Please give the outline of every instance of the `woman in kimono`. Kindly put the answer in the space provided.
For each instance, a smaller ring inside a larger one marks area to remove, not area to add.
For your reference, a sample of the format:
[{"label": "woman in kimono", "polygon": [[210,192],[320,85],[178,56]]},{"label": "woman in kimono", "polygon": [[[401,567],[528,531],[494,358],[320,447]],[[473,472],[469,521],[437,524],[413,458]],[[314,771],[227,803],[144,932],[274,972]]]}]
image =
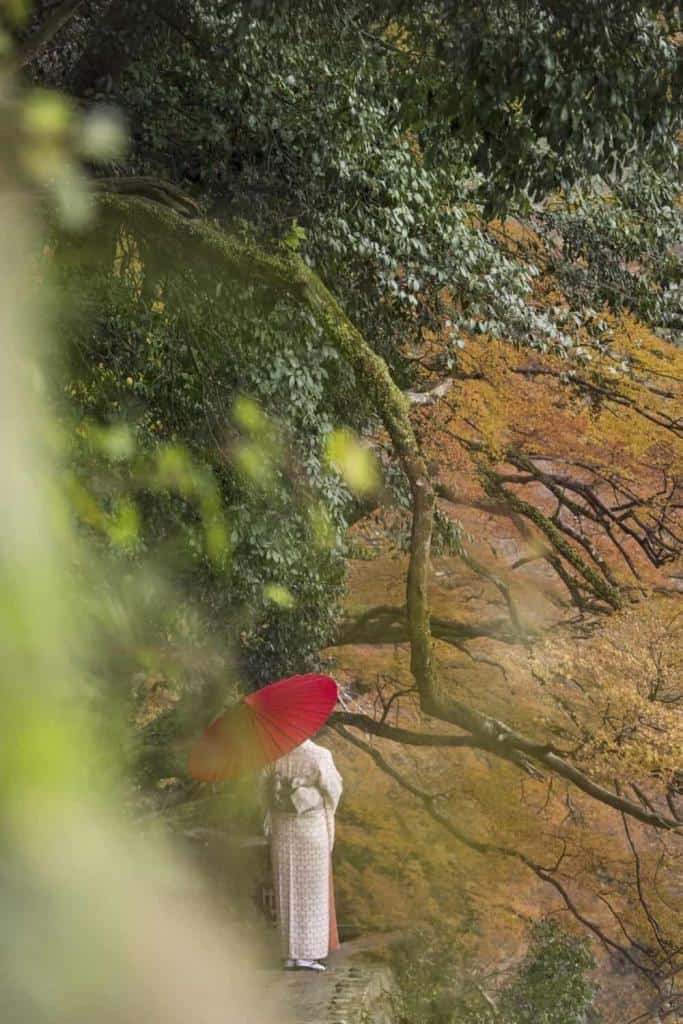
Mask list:
[{"label": "woman in kimono", "polygon": [[334,764],[330,751],[307,739],[302,744],[267,768],[265,774],[267,801],[266,831],[270,836],[276,907],[285,969],[326,970],[321,962],[338,944],[331,869],[331,856],[334,843],[335,813],[342,791],[342,780]]}]

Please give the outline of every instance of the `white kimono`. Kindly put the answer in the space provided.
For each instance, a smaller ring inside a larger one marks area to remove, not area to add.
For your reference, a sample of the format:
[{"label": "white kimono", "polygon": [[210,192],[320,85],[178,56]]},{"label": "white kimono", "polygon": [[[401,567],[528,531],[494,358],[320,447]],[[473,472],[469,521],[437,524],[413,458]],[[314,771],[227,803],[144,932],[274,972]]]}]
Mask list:
[{"label": "white kimono", "polygon": [[266,769],[265,780],[272,798],[267,817],[267,828],[270,832],[275,895],[283,956],[293,959],[322,959],[329,953],[331,932],[336,932],[331,880],[331,855],[334,842],[334,816],[342,791],[342,780],[327,749],[308,740]]}]

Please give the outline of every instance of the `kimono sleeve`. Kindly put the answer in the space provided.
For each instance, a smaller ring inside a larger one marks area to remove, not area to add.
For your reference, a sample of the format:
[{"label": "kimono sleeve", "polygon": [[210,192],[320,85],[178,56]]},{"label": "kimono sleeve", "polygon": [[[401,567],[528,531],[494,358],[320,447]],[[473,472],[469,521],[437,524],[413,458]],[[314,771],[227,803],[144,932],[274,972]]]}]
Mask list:
[{"label": "kimono sleeve", "polygon": [[343,791],[343,785],[342,778],[335,765],[331,753],[325,749],[320,760],[319,768],[320,776],[320,787],[324,800],[326,808],[334,814],[335,813]]},{"label": "kimono sleeve", "polygon": [[341,797],[343,788],[341,775],[337,770],[330,752],[323,749],[319,761],[319,787],[323,797],[329,844],[330,852],[333,848],[335,839],[335,813]]},{"label": "kimono sleeve", "polygon": [[269,801],[269,795],[272,782],[272,766],[267,766],[261,771],[259,781],[259,802],[263,815],[262,829],[265,837],[270,839],[272,830],[272,819]]}]

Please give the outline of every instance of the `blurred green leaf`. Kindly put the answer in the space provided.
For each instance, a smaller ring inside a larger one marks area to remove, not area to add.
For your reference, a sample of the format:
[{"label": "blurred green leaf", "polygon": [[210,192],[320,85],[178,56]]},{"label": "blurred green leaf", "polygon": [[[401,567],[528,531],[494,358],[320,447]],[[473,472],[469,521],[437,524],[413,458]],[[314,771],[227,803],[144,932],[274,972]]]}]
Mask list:
[{"label": "blurred green leaf", "polygon": [[359,495],[372,493],[380,487],[380,472],[375,457],[368,447],[362,444],[353,432],[343,427],[333,431],[327,438],[325,448],[327,458],[330,464],[343,478],[350,490]]},{"label": "blurred green leaf", "polygon": [[274,482],[274,475],[271,461],[262,445],[255,443],[245,443],[238,446],[235,450],[233,456],[234,465],[240,473],[258,487],[266,489]]},{"label": "blurred green leaf", "polygon": [[97,108],[85,115],[81,124],[78,143],[80,152],[85,158],[103,162],[122,157],[126,151],[128,139],[126,128],[120,114],[114,109]]},{"label": "blurred green leaf", "polygon": [[28,19],[31,8],[31,0],[4,0],[5,13],[9,20],[13,22],[17,25],[23,25]]},{"label": "blurred green leaf", "polygon": [[48,138],[31,141],[19,150],[20,161],[24,169],[33,180],[43,185],[56,181],[59,177],[68,173],[71,168],[70,158],[66,149],[61,141]]},{"label": "blurred green leaf", "polygon": [[286,610],[290,610],[294,608],[296,604],[296,600],[289,590],[283,585],[275,583],[269,583],[264,586],[263,592],[265,599],[271,602]]},{"label": "blurred green leaf", "polygon": [[241,395],[235,399],[232,409],[233,418],[238,426],[250,433],[256,435],[261,435],[265,433],[270,422],[258,402],[247,396]]},{"label": "blurred green leaf", "polygon": [[219,510],[214,512],[209,516],[204,516],[205,541],[207,554],[212,563],[219,568],[225,568],[230,552],[230,542],[227,527],[223,513]]},{"label": "blurred green leaf", "polygon": [[22,118],[25,130],[30,134],[42,139],[49,138],[63,138],[73,125],[73,108],[71,103],[63,94],[46,90],[37,91],[28,94],[23,103]]},{"label": "blurred green leaf", "polygon": [[309,510],[309,519],[314,540],[316,547],[324,550],[333,548],[337,540],[337,532],[328,512],[322,504],[319,503],[312,506]]},{"label": "blurred green leaf", "polygon": [[112,545],[125,549],[131,548],[138,539],[140,522],[137,507],[130,498],[126,497],[118,502],[107,526],[107,532]]},{"label": "blurred green leaf", "polygon": [[92,494],[75,476],[71,475],[66,478],[65,485],[65,492],[73,510],[78,518],[85,524],[96,529],[103,528],[105,521],[105,514]]},{"label": "blurred green leaf", "polygon": [[154,481],[157,487],[172,489],[184,496],[188,496],[194,493],[196,489],[196,475],[190,455],[185,448],[179,445],[164,445],[156,451],[156,470]]},{"label": "blurred green leaf", "polygon": [[88,437],[99,449],[106,456],[113,461],[124,461],[129,459],[134,455],[136,447],[134,434],[128,424],[122,422],[108,427],[91,426],[88,431]]},{"label": "blurred green leaf", "polygon": [[56,201],[57,212],[61,222],[67,229],[77,231],[86,227],[91,221],[94,216],[95,210],[94,201],[89,189],[87,179],[78,171],[66,164],[61,172],[56,175],[51,185],[52,191]]}]

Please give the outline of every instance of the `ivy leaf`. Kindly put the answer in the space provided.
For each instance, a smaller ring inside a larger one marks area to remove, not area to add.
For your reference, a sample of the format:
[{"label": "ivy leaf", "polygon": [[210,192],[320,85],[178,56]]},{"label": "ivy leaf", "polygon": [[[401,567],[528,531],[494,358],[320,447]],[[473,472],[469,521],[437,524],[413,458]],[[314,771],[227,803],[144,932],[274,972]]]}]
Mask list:
[{"label": "ivy leaf", "polygon": [[292,221],[290,229],[283,239],[285,245],[293,251],[297,251],[300,247],[301,243],[306,237],[306,231],[300,226],[295,217]]}]

